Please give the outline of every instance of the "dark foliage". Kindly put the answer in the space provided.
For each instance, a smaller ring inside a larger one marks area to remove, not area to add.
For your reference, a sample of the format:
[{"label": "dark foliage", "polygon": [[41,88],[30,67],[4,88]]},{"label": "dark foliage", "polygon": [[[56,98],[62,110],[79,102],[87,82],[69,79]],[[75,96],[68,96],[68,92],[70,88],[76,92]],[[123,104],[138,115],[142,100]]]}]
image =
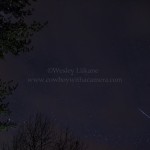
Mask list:
[{"label": "dark foliage", "polygon": [[0,5],[0,58],[4,58],[5,55],[9,52],[15,55],[17,55],[21,53],[22,52],[27,52],[33,49],[34,48],[30,45],[31,41],[31,38],[34,34],[35,33],[42,29],[47,23],[41,23],[37,21],[33,21],[32,23],[27,23],[26,18],[31,15],[33,14],[32,2],[36,0],[1,0]]},{"label": "dark foliage", "polygon": [[17,131],[16,135],[13,138],[12,142],[10,146],[7,145],[9,144],[5,144],[1,147],[3,147],[3,150],[86,150],[87,148],[83,142],[79,139],[74,137],[72,133],[67,129],[66,130],[62,130],[58,129],[52,120],[49,120],[42,115],[41,114],[37,114],[34,119],[30,119],[22,124]]},{"label": "dark foliage", "polygon": [[[14,84],[13,81],[6,82],[1,80],[0,81],[0,116],[2,117],[4,115],[9,115],[10,113],[10,111],[8,107],[9,103],[7,102],[5,102],[6,97],[12,94],[15,89],[16,89],[17,85],[18,84]],[[11,121],[9,119],[5,121],[4,119],[1,119],[0,124],[0,130],[6,130],[8,127],[16,125]]]},{"label": "dark foliage", "polygon": [[[33,10],[32,5],[33,2],[36,2],[36,0],[0,0],[0,59],[3,59],[7,53],[10,53],[14,55],[18,55],[23,52],[28,52],[32,50],[34,46],[31,46],[31,39],[34,34],[42,29],[47,23],[43,23],[36,21],[30,22],[32,23],[27,23],[27,18],[33,14]],[[2,117],[2,114],[9,114],[10,110],[8,108],[8,103],[4,103],[4,99],[9,95],[11,95],[14,90],[15,90],[17,86],[12,84],[12,81],[8,82],[5,82],[0,79],[0,117]],[[0,121],[0,130],[5,129],[6,129],[10,126],[15,125],[10,120],[6,121],[2,121],[2,118]]]}]

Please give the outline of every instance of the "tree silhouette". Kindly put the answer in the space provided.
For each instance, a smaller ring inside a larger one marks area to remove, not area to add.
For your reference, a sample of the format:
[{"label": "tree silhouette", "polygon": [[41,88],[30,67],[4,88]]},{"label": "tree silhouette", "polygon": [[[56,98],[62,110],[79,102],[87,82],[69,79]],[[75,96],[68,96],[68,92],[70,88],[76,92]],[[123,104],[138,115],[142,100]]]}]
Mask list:
[{"label": "tree silhouette", "polygon": [[[8,108],[8,104],[9,104],[8,102],[4,102],[7,96],[11,95],[16,88],[17,86],[17,84],[14,84],[13,81],[5,82],[1,80],[0,81],[0,115],[1,117],[5,115],[6,113],[7,115],[11,112],[10,111]],[[1,119],[0,124],[0,131],[2,130],[6,130],[8,127],[16,125],[9,119],[5,121],[4,119]]]},{"label": "tree silhouette", "polygon": [[[27,20],[27,18],[33,14],[33,12],[32,3],[36,1],[37,0],[0,0],[0,59],[4,59],[6,54],[10,53],[14,55],[18,55],[23,52],[28,52],[33,49],[33,46],[31,46],[31,39],[34,34],[42,29],[47,23],[42,23],[38,21],[32,21],[30,24]],[[4,101],[5,97],[12,94],[16,87],[11,84],[11,86],[10,87],[10,82],[5,82],[0,79],[0,117],[2,117],[2,113],[8,113],[10,112],[8,108],[8,103],[4,103]],[[5,129],[11,125],[13,124],[9,121],[11,120],[5,121],[0,120],[0,130]]]},{"label": "tree silhouette", "polygon": [[8,146],[8,144],[4,144],[3,146],[3,150],[86,150],[86,147],[84,143],[80,140],[74,137],[68,129],[64,130],[60,130],[54,125],[53,121],[49,121],[47,118],[40,114],[36,114],[35,118],[34,119],[30,119],[22,124],[17,131],[16,135],[13,138],[11,146]]},{"label": "tree silhouette", "polygon": [[34,34],[35,33],[43,28],[46,24],[47,23],[41,23],[37,21],[33,21],[32,23],[27,23],[26,19],[27,17],[32,15],[33,11],[32,4],[33,1],[37,1],[35,0],[2,0],[0,3],[0,57],[3,58],[9,52],[15,55],[17,55],[21,53],[22,52],[27,52],[29,51],[34,47],[30,46],[31,40],[31,38]]},{"label": "tree silhouette", "polygon": [[51,145],[53,142],[53,137],[55,136],[53,126],[53,124],[40,114],[36,114],[35,118],[33,119],[30,118],[29,121],[23,122],[25,123],[21,126],[20,127],[16,136],[14,136],[13,141],[13,150],[45,150],[46,146]]},{"label": "tree silhouette", "polygon": [[61,132],[60,132],[57,134],[56,143],[55,142],[53,150],[86,150],[87,148],[85,144],[79,139],[74,137],[71,132],[71,130],[70,132],[67,128],[65,131]]}]

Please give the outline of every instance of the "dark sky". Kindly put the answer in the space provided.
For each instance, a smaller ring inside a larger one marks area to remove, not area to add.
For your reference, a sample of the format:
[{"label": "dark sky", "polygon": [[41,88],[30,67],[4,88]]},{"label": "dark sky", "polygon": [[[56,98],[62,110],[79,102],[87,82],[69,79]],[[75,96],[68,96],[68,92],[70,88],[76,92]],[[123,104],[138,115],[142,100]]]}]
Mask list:
[{"label": "dark sky", "polygon": [[[55,118],[57,122],[64,126],[68,126],[73,130],[74,134],[79,136],[91,144],[91,150],[128,150],[148,150],[150,147],[150,119],[144,113],[150,115],[150,78],[149,80],[150,71],[150,3],[145,1],[138,2],[134,1],[127,1],[123,2],[119,1],[114,2],[104,1],[92,1],[88,0],[84,1],[47,0],[41,1],[35,5],[36,11],[32,17],[41,21],[49,20],[49,24],[33,38],[34,51],[22,55],[17,57],[9,55],[0,63],[1,75],[4,79],[12,80],[19,82],[19,86],[14,95],[8,99],[11,103],[11,107],[13,111],[11,118],[20,123],[28,118],[29,115],[37,111],[40,111]],[[121,78],[123,82],[119,83],[54,83],[28,82],[28,79],[63,77],[70,78],[70,74],[52,74],[48,73],[48,68],[73,69],[78,68],[95,69],[99,70],[97,74],[76,74],[76,77],[91,78]],[[8,133],[4,133],[3,137],[7,137]],[[139,108],[144,112],[140,112]]]}]

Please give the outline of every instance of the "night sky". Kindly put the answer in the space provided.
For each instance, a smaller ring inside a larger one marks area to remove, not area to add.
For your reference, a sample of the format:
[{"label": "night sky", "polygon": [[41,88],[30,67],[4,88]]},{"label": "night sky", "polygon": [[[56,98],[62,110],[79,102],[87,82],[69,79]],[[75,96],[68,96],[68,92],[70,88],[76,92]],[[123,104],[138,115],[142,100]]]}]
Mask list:
[{"label": "night sky", "polygon": [[[74,135],[80,136],[84,140],[90,144],[90,150],[150,150],[150,121],[149,117],[150,113],[150,58],[150,2],[143,1],[139,2],[133,1],[118,1],[114,2],[110,1],[92,0],[71,1],[65,0],[40,0],[34,6],[36,10],[30,20],[34,19],[42,21],[48,20],[49,24],[33,37],[32,43],[35,49],[29,53],[25,53],[18,56],[7,55],[6,60],[1,60],[0,65],[1,70],[0,74],[3,79],[8,80],[12,79],[20,84],[14,94],[8,98],[12,112],[11,119],[17,122],[18,124],[26,120],[28,116],[38,111],[54,118],[62,126],[67,126],[73,131]],[[41,82],[36,80],[40,78],[60,78],[97,78],[102,79],[107,78],[112,79],[117,78],[122,79],[122,82],[115,82],[111,83],[101,82],[96,82],[92,83],[88,82]],[[81,68],[97,70],[97,73],[77,73],[72,76],[68,73],[54,73],[49,71],[53,68],[56,69],[81,69]],[[10,136],[9,132],[1,133],[0,140],[7,140]]]}]

